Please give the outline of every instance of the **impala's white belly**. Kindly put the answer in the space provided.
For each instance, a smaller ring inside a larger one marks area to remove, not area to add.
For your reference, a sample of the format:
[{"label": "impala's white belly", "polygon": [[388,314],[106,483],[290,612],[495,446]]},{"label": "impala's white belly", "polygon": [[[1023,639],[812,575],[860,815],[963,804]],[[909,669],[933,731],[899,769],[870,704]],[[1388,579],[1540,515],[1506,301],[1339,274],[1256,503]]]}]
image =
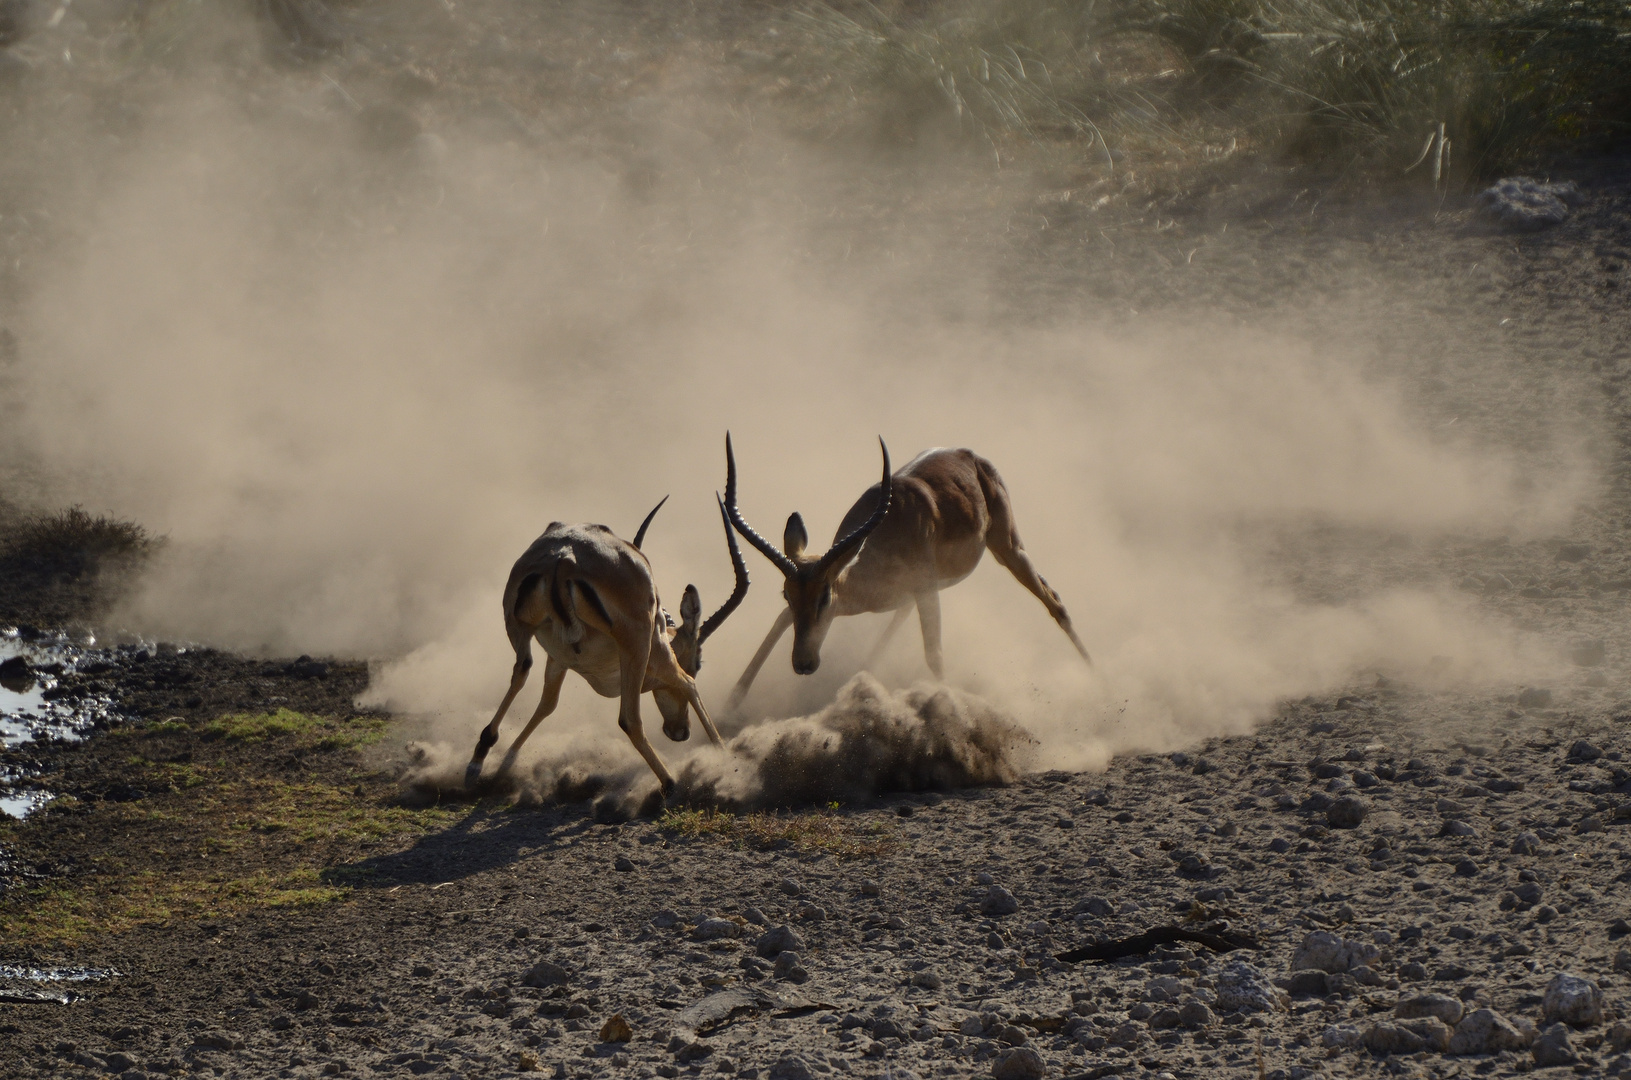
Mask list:
[{"label": "impala's white belly", "polygon": [[598,694],[612,699],[621,695],[621,665],[618,647],[610,634],[583,624],[583,637],[575,646],[565,641],[561,634],[561,624],[549,616],[534,631],[535,638],[550,657],[582,676]]}]

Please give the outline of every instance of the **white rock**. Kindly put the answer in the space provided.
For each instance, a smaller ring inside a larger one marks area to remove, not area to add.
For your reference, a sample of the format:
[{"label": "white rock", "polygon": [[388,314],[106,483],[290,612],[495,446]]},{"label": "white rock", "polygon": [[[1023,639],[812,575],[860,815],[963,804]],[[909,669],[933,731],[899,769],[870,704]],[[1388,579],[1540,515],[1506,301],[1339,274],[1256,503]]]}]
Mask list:
[{"label": "white rock", "polygon": [[1235,960],[1225,964],[1216,977],[1217,1004],[1220,1010],[1250,1012],[1283,1011],[1287,1008],[1285,995],[1272,983],[1264,972],[1243,960]]},{"label": "white rock", "polygon": [[1415,1019],[1429,1017],[1435,1017],[1451,1027],[1459,1023],[1464,1015],[1464,1008],[1461,1001],[1443,994],[1430,993],[1415,996],[1400,1002],[1395,1009],[1395,1016],[1402,1019]]},{"label": "white rock", "polygon": [[1527,1048],[1533,1038],[1532,1033],[1519,1029],[1493,1010],[1478,1009],[1464,1017],[1456,1027],[1449,1044],[1449,1053],[1459,1055],[1477,1055],[1494,1053],[1506,1050],[1519,1050]]},{"label": "white rock", "polygon": [[699,941],[708,941],[724,939],[735,939],[741,936],[743,932],[741,926],[733,921],[721,918],[708,918],[699,923],[692,934],[693,939]]},{"label": "white rock", "polygon": [[1314,931],[1305,937],[1295,953],[1291,965],[1292,971],[1314,969],[1332,973],[1344,972],[1357,967],[1368,966],[1380,957],[1380,949],[1374,944],[1341,938],[1326,931]]},{"label": "white rock", "polygon": [[1544,993],[1543,1008],[1545,1019],[1548,1024],[1560,1022],[1575,1026],[1591,1026],[1603,1020],[1602,993],[1595,983],[1568,973],[1560,973],[1551,980]]}]

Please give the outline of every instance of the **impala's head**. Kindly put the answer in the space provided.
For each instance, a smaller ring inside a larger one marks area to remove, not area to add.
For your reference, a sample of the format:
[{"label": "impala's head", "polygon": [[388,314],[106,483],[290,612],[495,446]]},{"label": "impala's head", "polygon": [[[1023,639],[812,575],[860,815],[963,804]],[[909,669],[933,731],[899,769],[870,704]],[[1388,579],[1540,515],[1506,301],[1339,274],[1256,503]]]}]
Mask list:
[{"label": "impala's head", "polygon": [[[725,603],[706,621],[702,621],[700,595],[694,585],[687,585],[680,604],[680,622],[670,640],[670,645],[681,668],[694,679],[700,669],[702,644],[742,602],[749,585],[747,570],[722,502],[720,506],[735,577],[735,589]],[[690,732],[688,695],[674,687],[657,687],[653,694],[663,719],[663,729],[666,736],[676,742],[688,740]],[[646,528],[642,524],[641,537]]]},{"label": "impala's head", "polygon": [[784,577],[783,594],[793,618],[794,639],[792,655],[793,670],[802,676],[815,672],[820,664],[820,649],[836,612],[833,589],[842,572],[858,554],[866,538],[882,521],[891,503],[891,471],[888,451],[881,438],[883,473],[880,498],[871,516],[851,533],[838,539],[824,554],[813,555],[808,552],[808,533],[798,512],[788,518],[781,551],[753,529],[742,516],[736,504],[736,471],[731,440],[727,433],[727,483],[724,504],[730,523],[780,570]]}]

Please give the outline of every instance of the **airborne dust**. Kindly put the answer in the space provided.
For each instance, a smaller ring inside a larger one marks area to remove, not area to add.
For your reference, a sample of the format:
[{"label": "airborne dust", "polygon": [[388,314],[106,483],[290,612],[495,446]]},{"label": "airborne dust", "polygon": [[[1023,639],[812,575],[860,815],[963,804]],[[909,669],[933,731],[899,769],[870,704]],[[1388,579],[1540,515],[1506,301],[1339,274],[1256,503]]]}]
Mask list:
[{"label": "airborne dust", "polygon": [[[1140,312],[1117,300],[1015,301],[1008,212],[988,154],[879,152],[791,137],[767,107],[726,97],[669,57],[661,95],[481,100],[339,68],[266,63],[250,23],[217,12],[161,68],[124,88],[106,76],[58,71],[54,98],[11,122],[39,153],[7,153],[24,226],[56,236],[7,279],[21,358],[4,374],[13,395],[0,460],[10,486],[43,507],[75,503],[138,520],[169,541],[113,619],[131,633],[266,653],[329,653],[378,661],[367,701],[416,717],[429,776],[456,775],[505,686],[510,661],[498,601],[511,562],[552,519],[603,522],[624,536],[666,494],[646,546],[667,604],[694,581],[711,609],[731,587],[713,492],[723,485],[723,432],[736,438],[744,514],[769,536],[797,509],[822,541],[875,474],[878,434],[902,463],[925,446],[970,446],[992,460],[1008,482],[1026,548],[1065,601],[1098,666],[1088,672],[1038,603],[990,561],[943,598],[948,691],[926,686],[916,627],[908,622],[875,674],[851,683],[884,617],[839,622],[815,677],[795,681],[781,647],[749,697],[732,755],[655,740],[688,789],[723,799],[855,797],[889,784],[1000,780],[1022,767],[1097,768],[1119,751],[1170,748],[1253,726],[1282,700],[1370,677],[1510,686],[1554,662],[1513,628],[1489,622],[1439,584],[1392,584],[1316,597],[1276,572],[1266,539],[1315,528],[1410,545],[1446,535],[1531,536],[1560,524],[1591,486],[1582,456],[1553,445],[1542,466],[1481,431],[1436,426],[1393,376],[1411,356],[1377,358],[1378,282],[1311,316],[1265,304],[1258,320],[1204,309]],[[545,793],[573,769],[651,781],[615,724],[616,707],[574,678],[528,752]],[[775,570],[749,549],[754,590],[707,647],[701,688],[716,713],[780,604]],[[501,735],[500,752],[535,701],[536,677]]]}]

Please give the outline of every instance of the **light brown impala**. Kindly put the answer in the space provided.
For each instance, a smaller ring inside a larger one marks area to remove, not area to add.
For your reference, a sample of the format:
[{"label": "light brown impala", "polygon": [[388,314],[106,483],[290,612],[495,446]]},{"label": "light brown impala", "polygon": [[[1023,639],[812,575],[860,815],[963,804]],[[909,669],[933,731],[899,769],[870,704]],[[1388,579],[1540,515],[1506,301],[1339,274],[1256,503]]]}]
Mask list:
[{"label": "light brown impala", "polygon": [[736,530],[783,572],[786,605],[730,695],[728,710],[737,709],[769,654],[790,625],[794,631],[792,667],[800,675],[817,671],[824,639],[835,617],[872,612],[895,613],[872,653],[875,659],[915,606],[918,612],[927,664],[937,678],[943,677],[938,591],[960,582],[974,570],[986,549],[1041,601],[1087,663],[1091,663],[1060,598],[1034,568],[1016,531],[1009,494],[993,465],[969,450],[936,448],[924,451],[891,477],[888,449],[883,444],[883,478],[856,501],[840,523],[833,545],[821,556],[806,554],[807,532],[798,512],[789,516],[781,551],[747,524],[736,504],[736,465],[728,434],[725,510]]},{"label": "light brown impala", "polygon": [[464,778],[467,788],[479,781],[485,756],[496,743],[500,724],[532,668],[531,643],[536,638],[547,654],[542,697],[530,720],[508,749],[498,775],[508,772],[527,737],[555,708],[567,672],[576,670],[601,696],[621,698],[618,724],[656,775],[665,797],[673,792],[674,781],[644,735],[640,714],[641,693],[652,691],[663,717],[663,732],[676,743],[690,737],[687,707],[694,708],[710,740],[719,746],[720,738],[693,681],[701,663],[701,645],[742,602],[750,581],[722,502],[720,506],[736,581],[733,593],[721,608],[699,625],[701,606],[696,588],[689,584],[683,593],[678,627],[660,605],[647,559],[639,547],[661,501],[642,523],[632,543],[622,541],[603,525],[552,523],[513,566],[504,594],[504,625],[516,656],[509,688],[491,722],[483,729]]}]

